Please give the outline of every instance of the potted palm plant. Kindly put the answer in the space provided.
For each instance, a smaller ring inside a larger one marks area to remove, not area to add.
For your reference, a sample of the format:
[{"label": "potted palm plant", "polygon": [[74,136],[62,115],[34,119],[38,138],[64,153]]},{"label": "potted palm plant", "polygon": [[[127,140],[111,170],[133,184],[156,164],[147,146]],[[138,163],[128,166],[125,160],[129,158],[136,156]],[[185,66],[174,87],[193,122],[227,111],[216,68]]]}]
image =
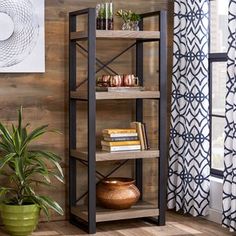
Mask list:
[{"label": "potted palm plant", "polygon": [[[62,183],[64,180],[63,172],[60,164],[61,158],[57,155],[50,151],[38,150],[33,149],[31,145],[32,141],[39,138],[47,132],[48,132],[48,126],[44,125],[29,132],[29,124],[23,126],[22,121],[22,107],[18,112],[18,124],[16,127],[13,123],[11,129],[8,128],[0,122],[0,174],[6,176],[6,182],[0,185],[1,217],[6,230],[10,235],[19,236],[27,236],[36,229],[38,221],[40,210],[44,212],[49,220],[50,214],[50,209],[53,210],[62,215],[63,211],[57,202],[48,196],[38,194],[36,186],[41,185],[51,186],[51,177],[54,177]],[[51,164],[56,168],[52,171],[48,168],[48,164]]]}]

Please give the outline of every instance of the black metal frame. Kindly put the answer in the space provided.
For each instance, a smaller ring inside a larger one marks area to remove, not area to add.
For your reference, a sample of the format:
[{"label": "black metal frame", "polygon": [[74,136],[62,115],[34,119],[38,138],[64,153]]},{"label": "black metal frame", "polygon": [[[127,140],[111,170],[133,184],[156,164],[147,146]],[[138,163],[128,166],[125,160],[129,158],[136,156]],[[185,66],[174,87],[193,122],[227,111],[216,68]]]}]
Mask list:
[{"label": "black metal frame", "polygon": [[[210,174],[215,177],[222,178],[223,178],[223,171],[216,169],[212,168],[212,117],[225,118],[225,116],[214,114],[212,114],[212,73],[212,64],[215,62],[223,62],[227,61],[227,53],[209,53],[209,74],[208,72],[209,78],[209,104],[210,130]],[[210,16],[209,18],[209,33],[210,31]],[[209,42],[208,44],[210,49],[210,36],[209,38]],[[211,12],[210,10],[210,14],[211,16]]]},{"label": "black metal frame", "polygon": [[213,114],[212,111],[212,82],[213,84],[212,77],[212,64],[215,62],[223,62],[227,61],[227,53],[210,53],[209,56],[209,95],[210,93],[209,99],[209,103],[210,129],[210,167],[211,167],[210,170],[211,175],[215,177],[223,178],[223,171],[216,169],[212,168],[212,129],[212,118],[215,117],[221,118],[225,118],[225,116],[221,115]]},{"label": "black metal frame", "polygon": [[[161,93],[159,101],[159,142],[160,156],[158,159],[158,198],[159,216],[156,218],[147,218],[160,226],[165,224],[166,196],[166,187],[167,141],[166,137],[167,127],[166,113],[167,113],[167,28],[167,15],[166,11],[162,11],[147,13],[141,15],[140,30],[143,30],[143,20],[148,17],[159,16],[160,34],[161,36],[159,40],[143,40],[139,39],[121,52],[105,63],[96,58],[96,16],[94,7],[81,10],[69,13],[69,19],[70,25],[69,27],[70,33],[76,31],[76,17],[87,14],[88,19],[88,35],[87,39],[88,44],[87,49],[80,45],[77,41],[69,39],[69,92],[74,91],[79,87],[86,82],[88,83],[87,89],[88,99],[76,99],[69,97],[69,150],[76,149],[76,101],[87,101],[88,105],[88,161],[81,160],[72,156],[71,151],[69,151],[69,202],[70,222],[75,225],[85,230],[91,234],[96,232],[96,174],[103,178],[109,176],[126,163],[128,160],[123,161],[106,176],[96,171],[96,104],[95,89],[96,85],[95,74],[99,71],[106,68],[112,73],[118,74],[108,66],[109,64],[136,45],[136,73],[140,80],[140,85],[143,85],[143,43],[152,41],[159,41],[159,55],[161,55],[159,62],[159,85]],[[88,167],[88,191],[76,200],[76,166],[77,160]],[[88,79],[84,80],[78,85],[76,85],[76,46],[88,54]],[[88,223],[71,213],[71,208],[88,193]],[[136,184],[141,193],[142,199],[143,181],[143,166],[142,159],[135,160],[136,180]],[[136,120],[142,122],[143,118],[143,99],[136,99]],[[101,67],[96,71],[95,69],[96,63]]]}]

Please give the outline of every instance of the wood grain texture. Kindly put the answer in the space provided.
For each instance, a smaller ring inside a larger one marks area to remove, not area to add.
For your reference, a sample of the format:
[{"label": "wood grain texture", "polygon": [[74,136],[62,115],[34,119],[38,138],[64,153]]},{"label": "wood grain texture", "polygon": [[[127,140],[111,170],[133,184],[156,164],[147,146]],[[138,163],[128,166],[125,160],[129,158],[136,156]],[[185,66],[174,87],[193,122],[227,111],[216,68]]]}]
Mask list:
[{"label": "wood grain texture", "polygon": [[[48,134],[43,138],[34,142],[34,147],[51,150],[62,156],[63,160],[62,164],[67,180],[68,172],[68,71],[68,43],[69,39],[68,18],[68,12],[90,7],[95,7],[98,1],[92,0],[51,0],[45,2],[46,72],[42,74],[27,73],[17,74],[0,74],[0,120],[5,124],[10,124],[17,121],[17,115],[16,110],[22,105],[24,108],[24,113],[25,123],[30,122],[32,128],[48,123],[51,129],[56,129],[62,132],[62,135]],[[101,101],[97,105],[97,146],[100,142],[101,130],[105,128],[127,127],[130,122],[134,120],[135,109],[133,101],[124,101],[120,100],[115,102]],[[172,18],[172,13],[173,1],[165,0],[138,0],[134,1],[114,0],[115,10],[123,8],[127,9],[131,9],[139,13],[160,10],[168,10],[170,23]],[[146,43],[144,48],[145,74],[145,79],[153,91],[159,86],[155,82],[158,75],[158,59],[155,59],[157,52],[153,49],[157,47],[157,43],[153,43],[148,46]],[[129,40],[122,41],[114,43],[114,40],[98,40],[97,45],[98,52],[97,55],[103,62],[109,61],[111,57],[130,45]],[[154,118],[157,113],[154,102],[148,100],[145,104],[145,119],[149,125],[147,127],[148,133],[152,146],[156,147],[158,130],[157,123]],[[133,49],[114,61],[111,67],[119,73],[124,74],[135,73],[135,50]],[[68,186],[54,181],[57,191],[38,187],[40,191],[53,197],[62,205],[66,213],[68,213]],[[86,106],[80,103],[78,106],[79,114],[77,130],[78,136],[78,146],[85,146],[87,133],[85,129],[87,121],[86,112]],[[81,53],[78,57],[78,81],[87,77],[86,59],[86,55]],[[78,177],[79,188],[78,186],[78,194],[82,192],[87,188],[85,175],[86,169],[79,171],[82,175]],[[134,172],[131,161],[129,164],[115,174],[118,176],[132,176]],[[156,19],[146,20],[144,25],[146,30],[158,31],[159,29],[155,27],[156,23]],[[156,177],[156,169],[148,163],[144,170],[144,176],[152,176]],[[107,173],[112,166],[116,166],[117,162],[109,163],[109,167],[104,163],[97,166],[98,169]],[[172,22],[169,26],[170,35],[169,40],[169,49],[170,61],[169,66],[171,69],[172,41]],[[149,191],[153,191],[155,183],[149,182],[146,188],[148,197],[152,195]],[[62,220],[67,218],[67,214],[64,216],[59,216],[53,213],[52,220]],[[115,17],[115,29],[120,29],[122,21]],[[108,74],[108,70],[104,70],[97,75]],[[84,19],[79,24],[83,25]]]},{"label": "wood grain texture", "polygon": [[[159,215],[159,211],[156,206],[143,202],[139,202],[133,206],[129,209],[120,210],[116,210],[108,209],[97,207],[96,222],[101,222],[119,220],[135,218],[146,217],[152,217],[157,216]],[[77,207],[73,207],[72,210],[72,214],[78,216],[83,219],[83,220],[88,221],[88,213],[85,206],[79,206]]]},{"label": "wood grain texture", "polygon": [[[199,236],[232,236],[236,234],[231,233],[220,225],[209,221],[207,221],[200,217],[183,216],[180,214],[172,212],[167,212],[167,222],[165,226],[157,226],[138,219],[122,221],[106,222],[98,224],[96,236]],[[41,223],[37,229],[31,236],[80,236],[90,236],[80,229],[70,224],[66,221],[59,221],[57,222],[45,223]],[[0,236],[9,236],[4,232],[3,228],[0,228]]]},{"label": "wood grain texture", "polygon": [[[98,151],[96,153],[96,160],[97,162],[108,161],[131,159],[137,159],[142,158],[144,159],[155,158],[159,157],[159,151],[157,150],[144,150],[142,151],[130,151],[126,152],[124,151],[120,152],[116,152],[110,153],[112,152]],[[71,153],[72,156],[79,158],[83,160],[87,161],[88,159],[87,151],[82,151],[72,150]]]},{"label": "wood grain texture", "polygon": [[[160,32],[158,31],[135,31],[113,30],[96,30],[96,38],[99,39],[159,39],[160,37]],[[79,31],[75,32],[72,32],[70,36],[71,41],[72,40],[79,39],[79,40],[84,39],[84,40],[88,38],[87,32],[83,31]]]},{"label": "wood grain texture", "polygon": [[[96,100],[110,100],[115,99],[113,100],[120,99],[134,99],[138,98],[149,99],[155,99],[160,98],[160,92],[158,91],[131,91],[127,92],[96,92]],[[78,99],[84,99],[86,100],[88,96],[86,91],[79,92],[81,91],[75,91],[71,92],[71,98]]]}]

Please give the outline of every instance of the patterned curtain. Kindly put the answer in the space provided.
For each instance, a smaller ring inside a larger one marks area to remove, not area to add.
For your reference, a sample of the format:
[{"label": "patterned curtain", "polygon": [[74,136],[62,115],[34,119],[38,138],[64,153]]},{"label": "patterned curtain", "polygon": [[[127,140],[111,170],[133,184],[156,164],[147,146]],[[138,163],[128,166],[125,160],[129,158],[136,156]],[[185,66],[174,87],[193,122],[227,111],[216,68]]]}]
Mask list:
[{"label": "patterned curtain", "polygon": [[174,48],[173,67],[172,90],[171,119],[169,172],[167,197],[168,203],[168,208],[174,208],[177,210],[183,209],[185,213],[187,212],[195,216],[208,214],[209,196],[209,177],[210,173],[209,156],[209,134],[209,100],[208,77],[208,40],[209,0],[174,0]]},{"label": "patterned curtain", "polygon": [[223,226],[229,227],[231,231],[236,231],[236,0],[230,0],[229,7],[229,16],[228,27],[229,31],[228,44],[228,51],[227,74],[227,81],[226,88],[227,92],[226,99],[226,119],[225,134],[224,171],[223,194],[223,221],[222,219]]}]

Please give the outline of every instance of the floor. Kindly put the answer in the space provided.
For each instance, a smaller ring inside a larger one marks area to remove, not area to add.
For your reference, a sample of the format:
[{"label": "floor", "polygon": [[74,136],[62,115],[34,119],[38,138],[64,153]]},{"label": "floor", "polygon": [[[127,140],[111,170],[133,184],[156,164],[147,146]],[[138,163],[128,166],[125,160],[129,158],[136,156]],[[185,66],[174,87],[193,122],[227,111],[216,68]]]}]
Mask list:
[{"label": "floor", "polygon": [[[99,224],[96,236],[190,236],[194,235],[205,236],[217,236],[236,235],[228,232],[228,230],[223,228],[219,225],[201,218],[195,218],[188,216],[183,216],[179,214],[172,212],[167,212],[167,222],[166,226],[159,227],[145,222],[141,220],[132,220],[119,222],[107,223]],[[89,235],[65,221],[61,222],[57,222],[45,223],[40,224],[38,230],[34,232],[32,236],[78,236],[80,235],[85,236]],[[0,236],[8,236],[4,232],[0,230]]]}]

